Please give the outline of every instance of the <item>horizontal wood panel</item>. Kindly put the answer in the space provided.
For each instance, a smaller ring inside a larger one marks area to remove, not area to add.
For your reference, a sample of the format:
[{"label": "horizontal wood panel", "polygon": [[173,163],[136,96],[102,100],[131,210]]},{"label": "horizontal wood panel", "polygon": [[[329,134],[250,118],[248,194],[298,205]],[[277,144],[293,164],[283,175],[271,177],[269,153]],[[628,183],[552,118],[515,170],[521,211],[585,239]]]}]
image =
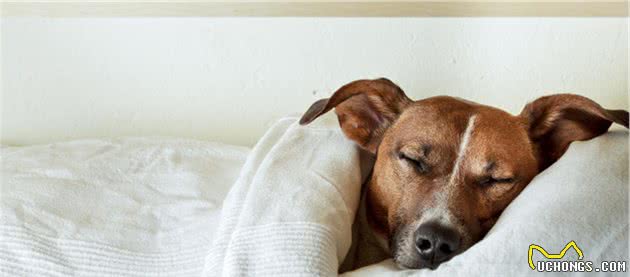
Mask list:
[{"label": "horizontal wood panel", "polygon": [[466,0],[456,2],[436,1],[376,2],[372,1],[356,2],[330,2],[304,1],[288,2],[270,1],[266,2],[250,1],[187,2],[181,1],[159,2],[142,2],[136,1],[119,3],[102,1],[90,2],[2,2],[2,16],[84,17],[155,16],[178,17],[238,16],[306,17],[310,16],[337,17],[405,17],[456,16],[460,17],[505,16],[547,16],[588,17],[597,16],[620,17],[628,16],[628,3],[624,1],[612,1],[608,2],[594,1],[569,2],[564,0],[553,2],[537,0],[527,2],[501,1],[496,2]]}]

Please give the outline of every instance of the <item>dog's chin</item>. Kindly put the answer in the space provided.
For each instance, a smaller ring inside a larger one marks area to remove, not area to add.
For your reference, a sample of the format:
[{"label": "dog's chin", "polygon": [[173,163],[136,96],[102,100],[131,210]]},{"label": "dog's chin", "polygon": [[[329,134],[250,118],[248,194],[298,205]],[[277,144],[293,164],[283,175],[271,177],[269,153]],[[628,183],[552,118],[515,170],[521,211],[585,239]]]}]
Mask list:
[{"label": "dog's chin", "polygon": [[405,259],[397,258],[399,259],[394,259],[394,261],[398,266],[401,269],[421,269],[425,268],[434,269],[428,266],[430,265],[424,263],[419,259],[407,258],[403,258]]},{"label": "dog's chin", "polygon": [[401,269],[425,269],[435,270],[443,264],[448,262],[448,260],[442,262],[438,264],[430,264],[420,258],[416,255],[411,255],[399,254],[395,256],[394,261]]}]

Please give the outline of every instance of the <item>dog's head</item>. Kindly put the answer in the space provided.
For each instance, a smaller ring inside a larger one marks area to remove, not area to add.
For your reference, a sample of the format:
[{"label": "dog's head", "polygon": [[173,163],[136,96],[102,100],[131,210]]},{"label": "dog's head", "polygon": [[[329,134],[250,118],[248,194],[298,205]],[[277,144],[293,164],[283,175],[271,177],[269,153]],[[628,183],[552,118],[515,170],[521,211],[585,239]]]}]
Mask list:
[{"label": "dog's head", "polygon": [[452,97],[441,96],[415,101],[410,100],[397,85],[386,79],[355,81],[342,87],[329,98],[320,100],[313,104],[299,122],[305,125],[334,107],[343,133],[364,149],[374,154],[376,159],[371,177],[367,184],[368,221],[376,234],[388,240],[390,252],[397,264],[410,268],[433,268],[468,248],[484,236],[507,206],[537,174],[559,159],[572,141],[587,140],[605,133],[614,121],[628,128],[628,112],[621,110],[607,110],[589,99],[577,95],[561,94],[542,97],[526,105],[521,113],[516,116],[495,108]]}]

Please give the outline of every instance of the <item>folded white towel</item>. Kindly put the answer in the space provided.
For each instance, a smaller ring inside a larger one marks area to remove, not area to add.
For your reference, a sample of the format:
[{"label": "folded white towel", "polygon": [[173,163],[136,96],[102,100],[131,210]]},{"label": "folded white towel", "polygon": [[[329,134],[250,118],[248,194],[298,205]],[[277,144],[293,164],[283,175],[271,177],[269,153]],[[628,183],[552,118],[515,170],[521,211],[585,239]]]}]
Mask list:
[{"label": "folded white towel", "polygon": [[362,178],[359,162],[359,151],[355,145],[345,138],[337,126],[327,127],[318,123],[307,126],[298,126],[296,118],[287,118],[274,125],[254,148],[243,168],[239,178],[225,200],[220,226],[206,265],[206,276],[334,276],[351,243],[351,227],[358,204]]}]

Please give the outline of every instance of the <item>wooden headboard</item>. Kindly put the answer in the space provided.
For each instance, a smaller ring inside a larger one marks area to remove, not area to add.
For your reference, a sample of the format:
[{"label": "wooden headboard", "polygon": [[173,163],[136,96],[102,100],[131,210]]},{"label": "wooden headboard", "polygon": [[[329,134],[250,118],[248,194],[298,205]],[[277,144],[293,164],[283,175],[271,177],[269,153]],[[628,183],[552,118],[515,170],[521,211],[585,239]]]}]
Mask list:
[{"label": "wooden headboard", "polygon": [[278,0],[256,1],[184,1],[180,0],[162,1],[135,1],[121,2],[96,0],[87,2],[73,1],[3,2],[2,7],[2,16],[100,17],[159,16],[188,17],[223,16],[256,16],[299,17],[306,16],[329,17],[416,17],[439,16],[474,17],[485,16],[499,17],[508,16],[558,16],[569,17],[612,16],[616,17],[628,16],[628,2],[624,0],[556,0],[551,1],[539,0],[522,1],[516,0],[460,0],[456,1],[436,0],[388,1],[359,0],[355,1],[282,1]]}]

